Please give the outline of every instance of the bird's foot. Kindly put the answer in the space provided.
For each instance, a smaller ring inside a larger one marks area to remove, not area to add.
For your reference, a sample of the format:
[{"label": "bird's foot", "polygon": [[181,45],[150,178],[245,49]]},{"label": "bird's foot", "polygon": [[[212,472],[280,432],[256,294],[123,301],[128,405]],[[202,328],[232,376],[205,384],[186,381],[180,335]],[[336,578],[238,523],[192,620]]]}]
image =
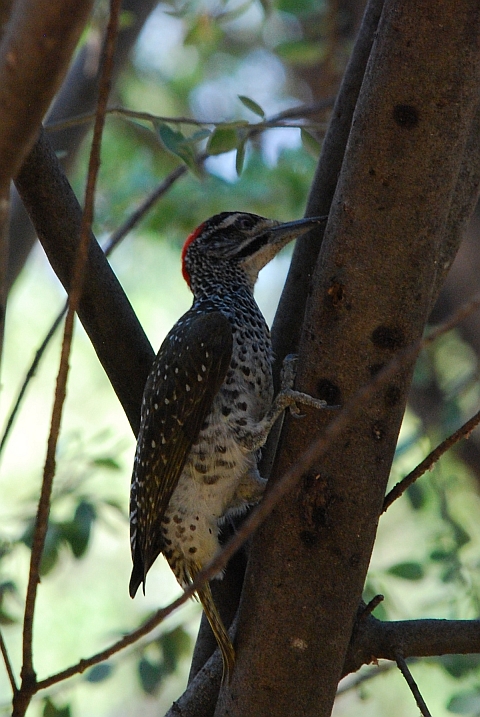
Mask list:
[{"label": "bird's foot", "polygon": [[283,361],[280,376],[281,385],[280,392],[293,389],[297,372],[298,360],[298,354],[288,354]]},{"label": "bird's foot", "polygon": [[318,409],[324,409],[328,407],[326,400],[317,399],[307,394],[288,388],[280,391],[280,392],[277,396],[276,401],[278,408],[282,407],[281,410],[288,408],[291,414],[295,418],[301,418],[305,415],[300,412],[299,406],[306,406]]}]

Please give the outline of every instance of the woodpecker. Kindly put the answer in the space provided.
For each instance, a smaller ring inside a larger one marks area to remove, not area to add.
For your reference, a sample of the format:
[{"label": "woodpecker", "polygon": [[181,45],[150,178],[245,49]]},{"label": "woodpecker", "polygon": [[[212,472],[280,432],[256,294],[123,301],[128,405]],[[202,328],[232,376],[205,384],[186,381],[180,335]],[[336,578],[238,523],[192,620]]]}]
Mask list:
[{"label": "woodpecker", "polygon": [[[187,239],[182,250],[182,273],[194,296],[193,305],[177,322],[163,342],[146,383],[141,410],[141,419],[131,485],[130,521],[133,568],[130,583],[130,596],[134,597],[140,584],[145,588],[146,575],[159,554],[164,554],[179,583],[185,588],[220,550],[219,537],[222,522],[260,500],[266,483],[257,470],[258,454],[277,418],[288,406],[293,414],[300,413],[297,404],[324,408],[326,403],[288,388],[281,391],[274,400],[272,373],[273,357],[269,330],[252,293],[259,272],[287,243],[318,225],[325,218],[311,218],[284,223],[243,212],[223,212],[205,221]],[[225,679],[230,677],[234,662],[234,649],[206,583],[197,593],[222,653]]]}]

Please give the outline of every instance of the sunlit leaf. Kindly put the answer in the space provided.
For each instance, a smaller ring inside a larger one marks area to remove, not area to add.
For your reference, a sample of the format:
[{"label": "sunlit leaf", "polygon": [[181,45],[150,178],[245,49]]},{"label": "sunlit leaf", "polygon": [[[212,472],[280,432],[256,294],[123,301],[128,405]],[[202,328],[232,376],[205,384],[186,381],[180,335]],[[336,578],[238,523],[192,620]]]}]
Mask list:
[{"label": "sunlit leaf", "polygon": [[263,119],[265,118],[265,113],[261,106],[249,97],[242,95],[238,95],[238,97],[245,107],[246,107],[251,111],[258,116]]},{"label": "sunlit leaf", "polygon": [[388,569],[388,573],[397,577],[413,581],[421,580],[424,576],[424,571],[423,566],[419,563],[406,561],[395,565]]},{"label": "sunlit leaf", "polygon": [[236,148],[238,143],[238,135],[235,128],[222,126],[216,128],[210,137],[207,147],[207,152],[212,155],[218,155]]}]

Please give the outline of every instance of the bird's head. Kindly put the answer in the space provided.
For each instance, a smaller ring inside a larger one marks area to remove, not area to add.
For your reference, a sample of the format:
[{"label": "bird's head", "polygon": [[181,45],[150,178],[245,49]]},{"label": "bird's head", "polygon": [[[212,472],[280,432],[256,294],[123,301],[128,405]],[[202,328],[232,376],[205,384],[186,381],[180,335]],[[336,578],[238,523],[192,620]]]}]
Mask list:
[{"label": "bird's head", "polygon": [[252,289],[260,271],[289,242],[326,220],[326,217],[315,217],[283,223],[246,212],[223,212],[208,219],[189,235],[184,245],[182,253],[182,273],[189,287],[195,292],[196,278],[201,279],[205,272],[225,272],[225,279],[235,270],[242,270]]}]

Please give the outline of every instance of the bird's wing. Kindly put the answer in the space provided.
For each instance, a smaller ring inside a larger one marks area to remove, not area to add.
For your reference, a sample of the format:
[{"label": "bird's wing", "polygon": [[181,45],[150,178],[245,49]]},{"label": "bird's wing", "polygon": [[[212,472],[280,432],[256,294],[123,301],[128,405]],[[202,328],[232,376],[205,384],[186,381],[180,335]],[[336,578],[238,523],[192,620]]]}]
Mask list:
[{"label": "bird's wing", "polygon": [[232,330],[228,319],[218,311],[201,312],[192,308],[180,320],[164,341],[154,362],[146,384],[142,406],[141,422],[132,478],[130,511],[133,566],[129,592],[133,597],[162,548],[161,523],[190,451],[212,406],[213,401],[225,378],[232,356]]}]

